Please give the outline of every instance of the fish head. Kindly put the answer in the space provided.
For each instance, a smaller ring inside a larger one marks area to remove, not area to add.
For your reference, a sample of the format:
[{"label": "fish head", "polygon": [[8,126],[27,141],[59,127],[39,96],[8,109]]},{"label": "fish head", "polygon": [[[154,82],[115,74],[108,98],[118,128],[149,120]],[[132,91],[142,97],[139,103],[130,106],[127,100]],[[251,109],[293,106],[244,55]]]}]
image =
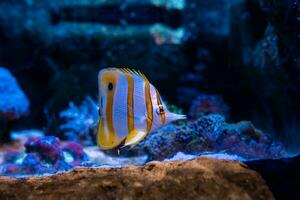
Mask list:
[{"label": "fish head", "polygon": [[154,110],[154,116],[153,118],[155,127],[158,128],[165,125],[177,120],[181,120],[186,119],[186,115],[178,114],[174,113],[169,111],[166,105],[160,96],[158,92],[157,91],[155,97],[154,95],[152,101],[154,105],[153,104]]},{"label": "fish head", "polygon": [[100,70],[100,71],[98,75],[99,101],[99,113],[100,115],[107,103],[107,98],[108,96],[113,94],[116,89],[116,88],[120,74],[119,70],[116,68],[107,68]]}]

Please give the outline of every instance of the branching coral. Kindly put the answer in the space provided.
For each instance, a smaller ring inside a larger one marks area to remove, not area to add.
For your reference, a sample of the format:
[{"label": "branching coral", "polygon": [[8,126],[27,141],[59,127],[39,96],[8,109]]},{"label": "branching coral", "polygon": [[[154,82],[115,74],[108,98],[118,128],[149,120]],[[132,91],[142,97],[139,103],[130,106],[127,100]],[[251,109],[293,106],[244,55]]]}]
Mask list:
[{"label": "branching coral", "polygon": [[59,116],[64,122],[59,128],[60,130],[66,138],[67,140],[76,141],[80,141],[88,145],[94,144],[93,135],[94,125],[95,127],[98,117],[98,108],[95,101],[90,97],[85,97],[87,98],[83,101],[81,105],[77,106],[72,102],[69,103],[69,108],[61,112]]}]

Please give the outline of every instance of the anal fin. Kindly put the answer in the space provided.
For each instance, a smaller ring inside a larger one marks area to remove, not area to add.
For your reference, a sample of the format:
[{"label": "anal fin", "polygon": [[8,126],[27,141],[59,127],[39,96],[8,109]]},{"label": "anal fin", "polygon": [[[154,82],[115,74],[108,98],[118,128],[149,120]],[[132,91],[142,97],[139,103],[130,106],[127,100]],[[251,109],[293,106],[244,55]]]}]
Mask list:
[{"label": "anal fin", "polygon": [[125,141],[124,146],[128,146],[136,144],[139,142],[143,139],[144,139],[147,134],[148,133],[143,131],[137,130],[132,130],[128,135]]}]

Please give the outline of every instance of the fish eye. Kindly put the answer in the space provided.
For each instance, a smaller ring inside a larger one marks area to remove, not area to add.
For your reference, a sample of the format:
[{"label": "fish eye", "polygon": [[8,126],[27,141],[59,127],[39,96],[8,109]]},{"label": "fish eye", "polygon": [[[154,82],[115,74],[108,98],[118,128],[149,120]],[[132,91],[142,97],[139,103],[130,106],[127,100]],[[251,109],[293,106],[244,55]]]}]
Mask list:
[{"label": "fish eye", "polygon": [[163,106],[161,105],[160,104],[157,110],[157,114],[164,114],[165,111],[164,110]]},{"label": "fish eye", "polygon": [[113,83],[110,82],[108,85],[108,89],[109,91],[113,90]]}]

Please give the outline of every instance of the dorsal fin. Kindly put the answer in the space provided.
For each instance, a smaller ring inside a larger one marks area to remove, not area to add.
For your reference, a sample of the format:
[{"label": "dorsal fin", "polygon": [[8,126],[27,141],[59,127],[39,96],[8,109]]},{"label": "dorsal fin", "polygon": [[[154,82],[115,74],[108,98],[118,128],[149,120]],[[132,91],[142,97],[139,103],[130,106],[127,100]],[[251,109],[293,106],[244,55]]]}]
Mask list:
[{"label": "dorsal fin", "polygon": [[149,81],[148,78],[140,71],[138,70],[137,72],[135,69],[123,68],[119,68],[120,71],[127,74],[135,75],[140,77],[146,81],[150,82]]}]

